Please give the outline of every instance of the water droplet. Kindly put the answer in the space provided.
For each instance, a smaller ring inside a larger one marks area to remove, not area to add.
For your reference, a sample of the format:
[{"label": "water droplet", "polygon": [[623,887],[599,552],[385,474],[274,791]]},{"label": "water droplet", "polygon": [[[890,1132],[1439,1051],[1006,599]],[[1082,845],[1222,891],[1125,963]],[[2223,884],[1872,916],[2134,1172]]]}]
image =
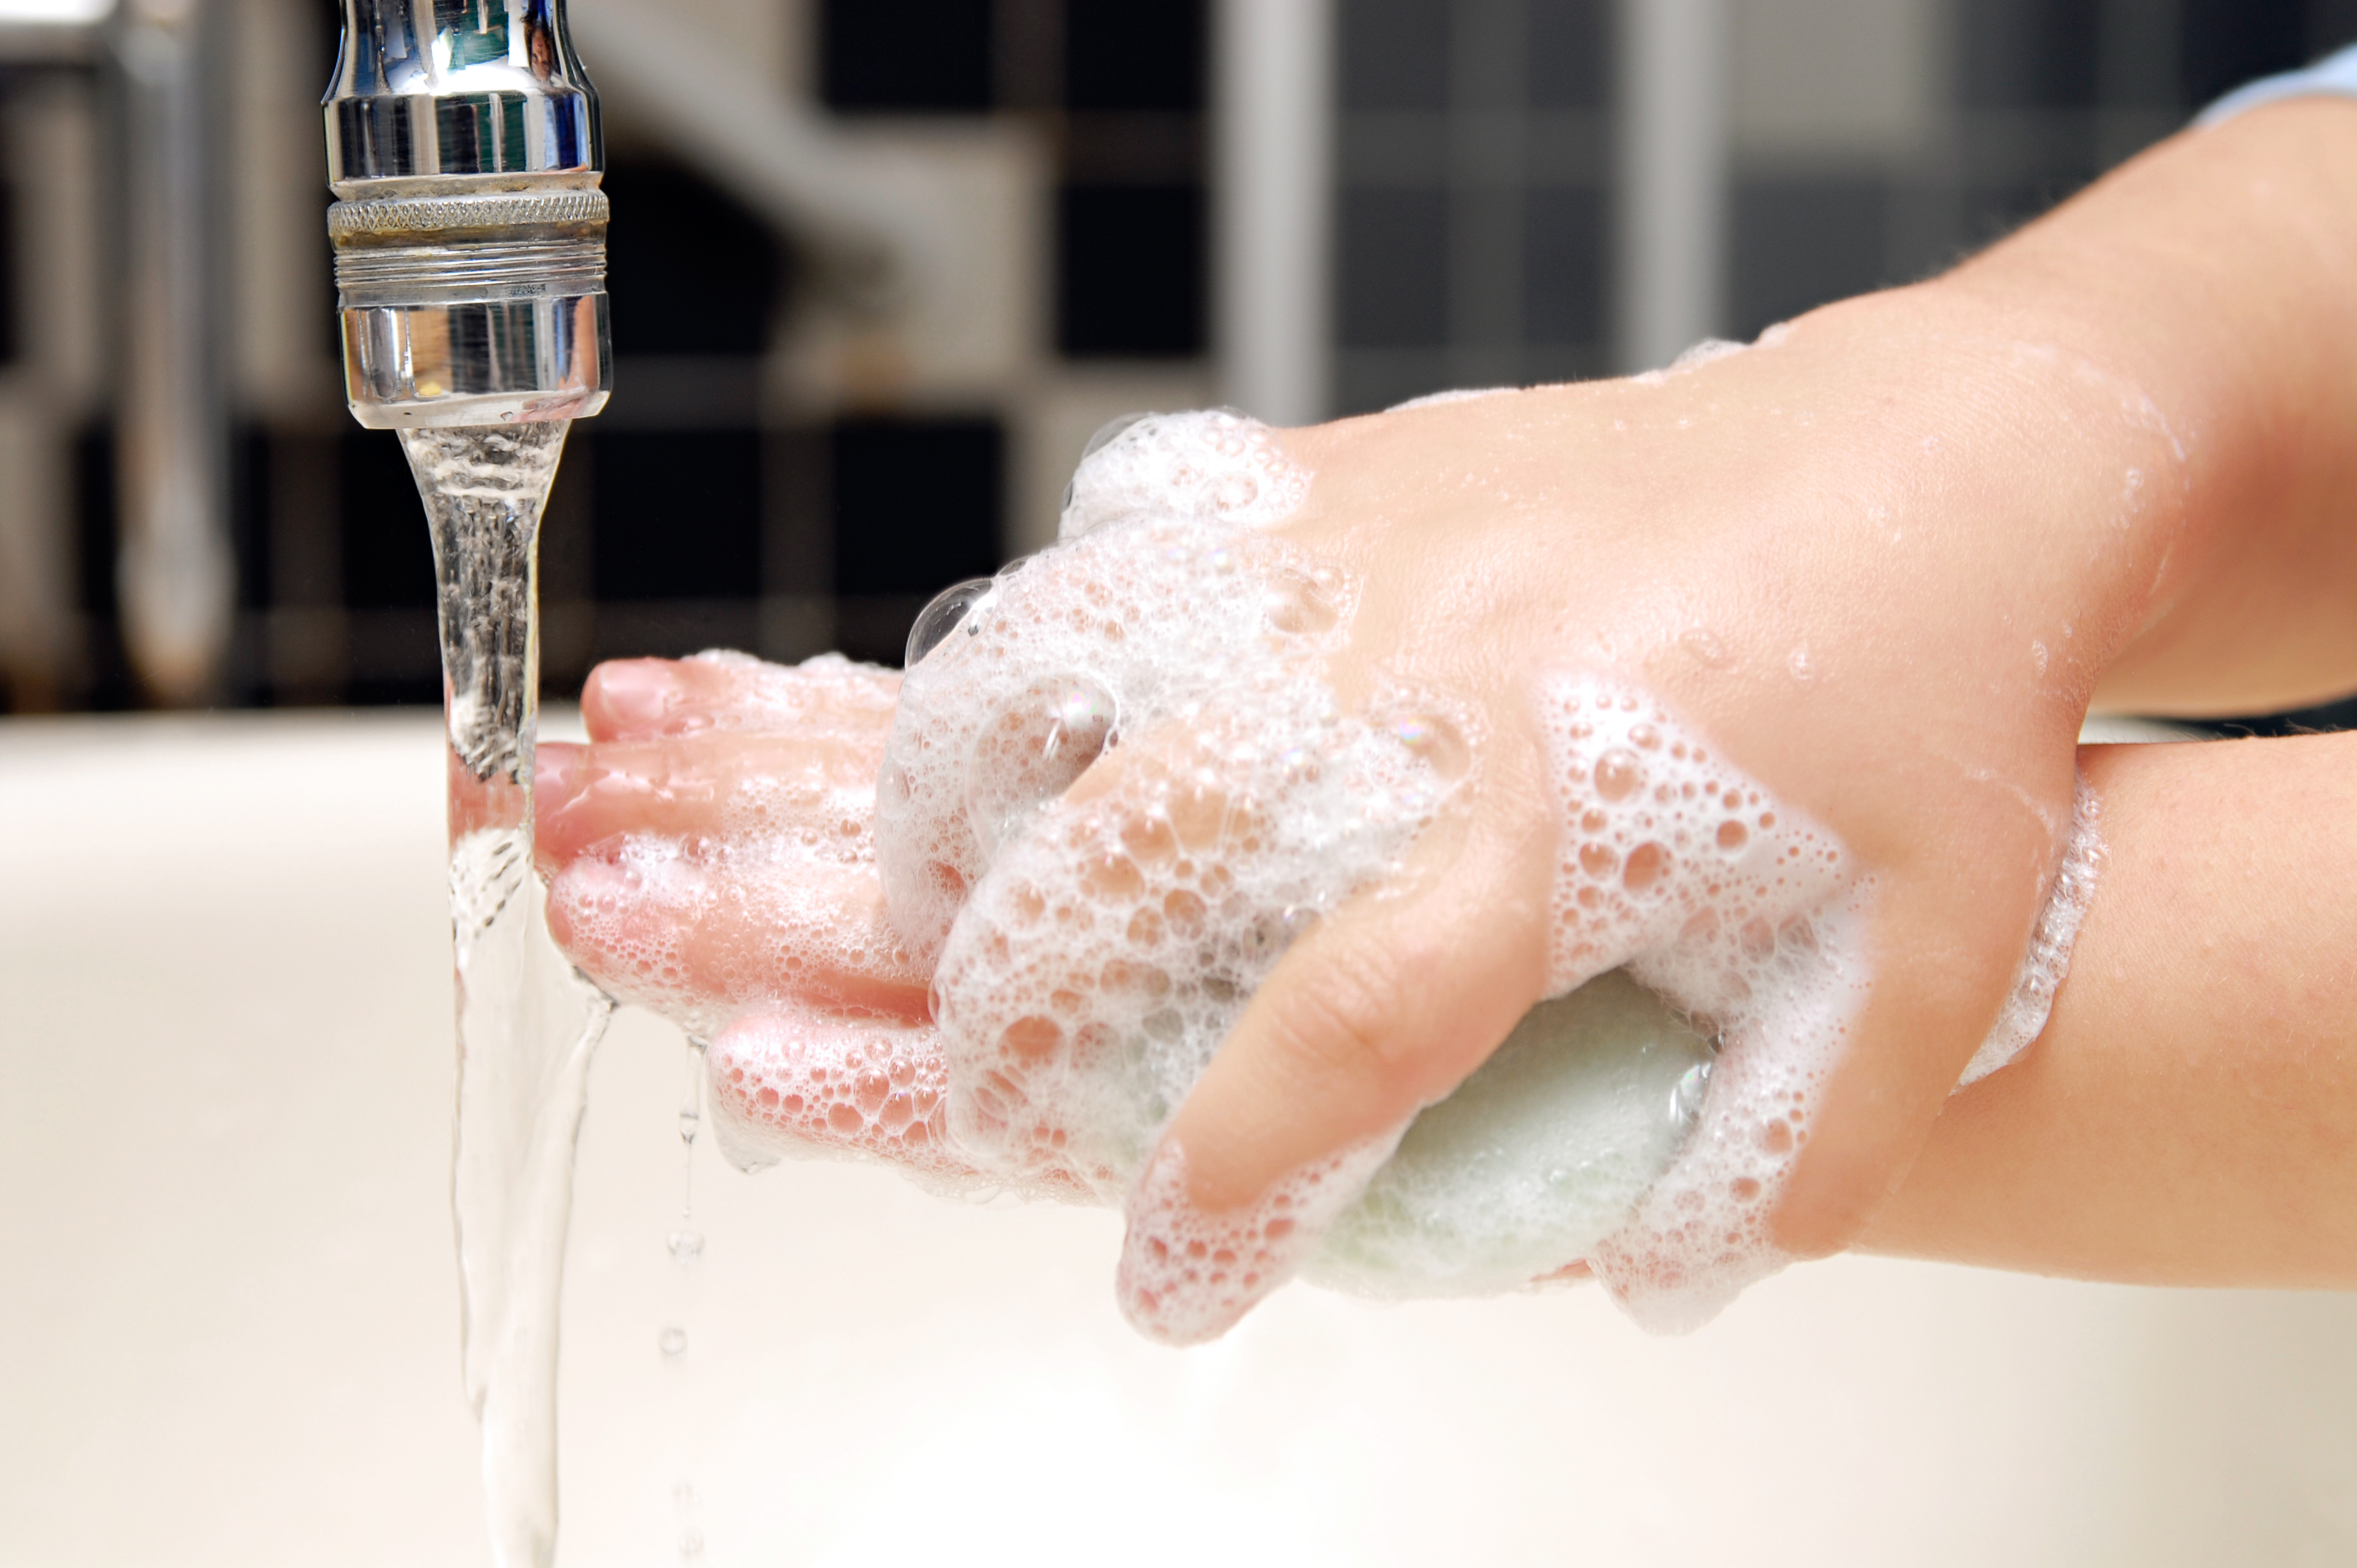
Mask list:
[{"label": "water droplet", "polygon": [[1394,734],[1409,751],[1427,764],[1441,779],[1450,781],[1462,778],[1470,767],[1470,746],[1455,725],[1437,716],[1419,714],[1401,719],[1394,725]]},{"label": "water droplet", "polygon": [[687,1335],[683,1327],[673,1325],[663,1326],[659,1337],[659,1346],[663,1355],[675,1358],[683,1354],[687,1347]]},{"label": "water droplet", "polygon": [[1689,628],[1679,634],[1678,642],[1698,662],[1708,668],[1719,669],[1730,662],[1730,656],[1721,640],[1706,628],[1697,626]]},{"label": "water droplet", "polygon": [[1691,1067],[1682,1075],[1672,1092],[1670,1103],[1670,1116],[1674,1126],[1682,1132],[1691,1128],[1699,1118],[1706,1098],[1711,1066],[1706,1061]]},{"label": "water droplet", "polygon": [[[914,668],[956,628],[979,612],[995,594],[996,581],[991,578],[973,578],[955,585],[937,595],[917,616],[909,632],[904,657],[905,667]],[[969,633],[978,628],[978,621],[969,625]]]},{"label": "water droplet", "polygon": [[668,1249],[674,1259],[683,1263],[692,1262],[700,1258],[705,1241],[701,1233],[692,1230],[672,1232],[667,1239]]},{"label": "water droplet", "polygon": [[1274,630],[1290,636],[1318,636],[1332,629],[1340,621],[1340,585],[1332,573],[1286,567],[1273,573],[1264,591],[1265,620]]}]

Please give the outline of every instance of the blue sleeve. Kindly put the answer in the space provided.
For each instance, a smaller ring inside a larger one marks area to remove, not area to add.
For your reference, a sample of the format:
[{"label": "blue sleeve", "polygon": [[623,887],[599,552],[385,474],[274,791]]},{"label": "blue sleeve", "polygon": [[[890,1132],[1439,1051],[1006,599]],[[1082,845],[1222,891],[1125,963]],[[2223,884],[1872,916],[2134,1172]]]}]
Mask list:
[{"label": "blue sleeve", "polygon": [[2357,45],[2353,45],[2303,70],[2289,72],[2253,81],[2216,101],[2202,112],[2194,123],[2198,125],[2214,124],[2255,107],[2289,98],[2316,94],[2334,94],[2357,97]]}]

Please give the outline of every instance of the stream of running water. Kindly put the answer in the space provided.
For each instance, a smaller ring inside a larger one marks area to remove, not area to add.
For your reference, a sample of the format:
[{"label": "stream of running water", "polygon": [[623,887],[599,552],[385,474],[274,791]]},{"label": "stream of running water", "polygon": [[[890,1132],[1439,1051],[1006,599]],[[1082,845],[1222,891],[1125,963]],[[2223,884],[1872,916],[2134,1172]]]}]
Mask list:
[{"label": "stream of running water", "polygon": [[558,951],[547,935],[543,889],[533,871],[533,784],[538,685],[537,532],[569,424],[554,421],[503,426],[413,430],[400,435],[430,521],[436,569],[447,726],[448,826],[458,1056],[453,1194],[461,1284],[464,1381],[481,1430],[483,1473],[495,1559],[501,1568],[545,1568],[553,1562],[557,1523],[556,1425],[557,1318],[576,1146],[593,1052],[613,1004]]}]

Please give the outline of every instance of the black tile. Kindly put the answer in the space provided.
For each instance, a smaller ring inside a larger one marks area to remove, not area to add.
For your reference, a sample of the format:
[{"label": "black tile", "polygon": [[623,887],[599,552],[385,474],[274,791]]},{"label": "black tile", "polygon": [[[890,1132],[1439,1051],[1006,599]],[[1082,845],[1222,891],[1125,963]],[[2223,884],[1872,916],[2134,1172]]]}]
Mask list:
[{"label": "black tile", "polygon": [[595,592],[600,601],[635,601],[758,596],[760,590],[761,438],[758,431],[592,431],[583,442],[590,479]]},{"label": "black tile", "polygon": [[1201,354],[1206,341],[1204,191],[1199,186],[1070,185],[1059,192],[1057,309],[1059,349],[1070,357],[1174,358]]},{"label": "black tile", "polygon": [[272,482],[272,445],[268,432],[259,425],[246,424],[232,431],[229,445],[228,521],[236,584],[236,606],[242,610],[264,609],[271,603],[270,564],[270,500]]},{"label": "black tile", "polygon": [[110,424],[102,422],[85,426],[75,437],[72,457],[78,607],[86,617],[111,618],[116,614],[117,494],[113,433]]},{"label": "black tile", "polygon": [[2196,727],[2222,735],[2275,736],[2357,730],[2357,697],[2309,708],[2268,715],[2185,721]]},{"label": "black tile", "polygon": [[1202,0],[1068,0],[1064,33],[1065,102],[1077,112],[1200,112],[1205,101],[1206,8]]},{"label": "black tile", "polygon": [[1967,108],[2090,108],[2097,99],[2100,0],[1969,0],[1956,6],[1961,97]]},{"label": "black tile", "polygon": [[1735,328],[1742,338],[1822,304],[1872,289],[1884,281],[1884,242],[1888,194],[1882,180],[1869,177],[1754,178],[1738,183],[1734,199],[1731,272]]},{"label": "black tile", "polygon": [[2307,22],[2307,50],[2312,59],[2357,43],[2357,0],[2309,0]]},{"label": "black tile", "polygon": [[846,597],[916,596],[918,602],[952,582],[991,573],[999,564],[1006,439],[998,422],[985,418],[920,420],[855,418],[837,423],[828,440],[834,591]]},{"label": "black tile", "polygon": [[613,208],[608,248],[613,343],[618,355],[759,355],[765,351],[788,274],[786,256],[770,229],[725,192],[689,171],[666,164],[624,163],[608,170],[603,184]]},{"label": "black tile", "polygon": [[118,711],[139,706],[139,693],[119,631],[116,575],[117,540],[115,449],[112,427],[102,420],[84,427],[75,435],[71,460],[74,498],[74,522],[77,606],[85,618],[82,681],[75,694],[77,706],[90,711]]},{"label": "black tile", "polygon": [[355,707],[408,706],[440,706],[443,699],[441,680],[438,672],[400,676],[356,677],[346,683],[343,693],[343,704]]},{"label": "black tile", "polygon": [[[759,643],[760,606],[756,598],[739,597],[637,601],[602,606],[596,618],[594,659],[653,657],[677,659],[715,648],[751,650]],[[576,691],[581,681],[577,674],[562,683],[544,670],[544,690]]]},{"label": "black tile", "polygon": [[1346,110],[1381,112],[1438,112],[1448,107],[1449,68],[1449,0],[1342,0],[1340,11],[1340,101]]},{"label": "black tile", "polygon": [[1340,219],[1340,334],[1343,345],[1353,348],[1428,348],[1445,342],[1447,330],[1448,199],[1442,190],[1348,189],[1341,195]]},{"label": "black tile", "polygon": [[1525,198],[1523,274],[1525,339],[1536,345],[1585,345],[1599,343],[1604,338],[1604,303],[1606,204],[1601,191],[1590,188],[1533,189]]},{"label": "black tile", "polygon": [[992,58],[992,0],[823,0],[819,17],[822,94],[828,107],[845,113],[980,113],[991,107]]},{"label": "black tile", "polygon": [[1599,110],[1609,102],[1611,70],[1610,37],[1607,0],[1528,0],[1527,92],[1533,109]]},{"label": "black tile", "polygon": [[2255,78],[2297,68],[2307,61],[2309,47],[2308,5],[2301,0],[2183,0],[2179,71],[2182,98],[2188,108],[2198,106]]},{"label": "black tile", "polygon": [[432,540],[411,470],[393,432],[352,428],[343,434],[338,461],[343,605],[356,610],[414,608],[432,610],[437,603]]}]

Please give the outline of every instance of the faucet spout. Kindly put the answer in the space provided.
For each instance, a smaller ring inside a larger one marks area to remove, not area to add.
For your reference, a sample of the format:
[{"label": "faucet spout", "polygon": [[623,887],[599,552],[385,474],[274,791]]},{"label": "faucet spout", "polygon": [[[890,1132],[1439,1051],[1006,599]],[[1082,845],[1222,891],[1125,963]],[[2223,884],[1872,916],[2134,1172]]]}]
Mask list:
[{"label": "faucet spout", "polygon": [[611,354],[604,276],[608,200],[599,188],[604,156],[596,93],[574,52],[560,0],[344,0],[342,48],[324,105],[330,186],[339,199],[329,209],[350,409],[363,426],[397,429],[488,425],[586,417],[601,410],[608,392]]}]

